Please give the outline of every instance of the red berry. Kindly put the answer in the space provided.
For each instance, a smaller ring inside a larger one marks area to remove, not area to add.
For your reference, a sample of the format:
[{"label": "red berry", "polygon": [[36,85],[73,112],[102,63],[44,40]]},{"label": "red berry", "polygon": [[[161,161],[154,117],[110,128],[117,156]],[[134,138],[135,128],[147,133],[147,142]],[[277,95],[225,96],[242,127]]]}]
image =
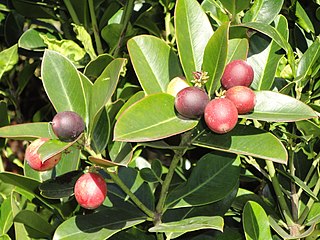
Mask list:
[{"label": "red berry", "polygon": [[51,157],[45,161],[43,163],[38,152],[38,150],[43,144],[49,140],[50,139],[44,138],[34,140],[26,149],[25,154],[25,159],[31,168],[38,171],[44,171],[52,169],[60,160],[62,155],[63,154],[59,153]]},{"label": "red berry", "polygon": [[178,93],[175,99],[175,107],[178,113],[187,118],[196,118],[200,117],[203,113],[205,108],[209,101],[209,97],[206,92],[202,89],[197,87],[187,87],[178,92]]},{"label": "red berry", "polygon": [[212,100],[207,104],[207,105],[204,112],[204,118],[207,125],[213,132],[221,134],[226,133],[230,131],[234,128],[237,123],[238,117],[238,113],[236,108],[232,101],[226,98],[217,98]]},{"label": "red berry", "polygon": [[253,90],[247,87],[243,86],[236,86],[231,88],[226,91],[225,97],[230,100],[234,103],[237,109],[239,114],[243,114],[251,112],[254,108],[255,104],[255,94]]},{"label": "red berry", "polygon": [[253,69],[246,61],[242,60],[234,60],[232,61],[226,65],[221,81],[222,86],[226,89],[228,89],[234,86],[245,86],[249,87],[250,86],[252,82],[254,77],[254,73]]},{"label": "red berry", "polygon": [[106,183],[104,179],[100,174],[96,173],[90,173],[90,172],[82,175],[76,182],[74,189],[75,197],[80,206],[87,209],[94,209],[100,206],[104,201],[107,194],[107,187]]},{"label": "red berry", "polygon": [[62,141],[69,142],[73,141],[83,132],[85,128],[85,124],[82,118],[77,113],[70,111],[63,111],[65,112],[60,112],[55,115],[52,121],[52,128],[55,135]]}]

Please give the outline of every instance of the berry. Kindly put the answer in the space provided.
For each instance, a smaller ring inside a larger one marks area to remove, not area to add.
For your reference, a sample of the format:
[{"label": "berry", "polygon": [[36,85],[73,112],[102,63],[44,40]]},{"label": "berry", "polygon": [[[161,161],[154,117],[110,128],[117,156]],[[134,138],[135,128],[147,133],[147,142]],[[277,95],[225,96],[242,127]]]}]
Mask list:
[{"label": "berry", "polygon": [[183,89],[190,86],[186,81],[184,77],[174,77],[169,83],[167,87],[167,91],[166,92],[171,95],[175,97],[176,97],[177,93]]},{"label": "berry", "polygon": [[253,69],[246,61],[242,60],[234,60],[232,61],[226,65],[221,81],[222,86],[226,89],[228,89],[234,86],[245,86],[249,87],[250,86],[252,82],[254,77],[254,73]]},{"label": "berry", "polygon": [[76,181],[74,189],[75,197],[80,206],[87,209],[93,209],[97,208],[104,202],[107,192],[107,187],[106,183],[104,179],[101,175],[97,173],[90,172],[84,174]]},{"label": "berry", "polygon": [[202,89],[197,87],[187,87],[178,92],[178,93],[175,99],[175,107],[178,113],[187,118],[195,118],[200,117],[203,113],[205,108],[209,101],[209,97],[206,92]]},{"label": "berry", "polygon": [[212,100],[207,104],[207,105],[204,112],[204,118],[207,125],[213,132],[221,134],[226,133],[230,131],[234,128],[237,123],[238,117],[238,113],[236,108],[232,101],[226,98],[217,98]]},{"label": "berry", "polygon": [[49,140],[50,139],[44,138],[34,140],[26,149],[25,154],[25,159],[31,168],[37,171],[46,171],[51,169],[60,161],[62,153],[59,153],[51,157],[45,161],[43,163],[38,152],[38,150],[43,144]]},{"label": "berry", "polygon": [[82,118],[77,113],[70,111],[63,111],[65,112],[60,112],[55,115],[52,121],[52,128],[54,133],[61,141],[68,142],[74,141],[84,130],[85,128],[85,124]]},{"label": "berry", "polygon": [[230,100],[234,103],[238,111],[238,114],[243,114],[251,112],[254,108],[255,104],[255,94],[253,90],[247,87],[243,86],[236,86],[231,88],[226,91],[225,97]]}]

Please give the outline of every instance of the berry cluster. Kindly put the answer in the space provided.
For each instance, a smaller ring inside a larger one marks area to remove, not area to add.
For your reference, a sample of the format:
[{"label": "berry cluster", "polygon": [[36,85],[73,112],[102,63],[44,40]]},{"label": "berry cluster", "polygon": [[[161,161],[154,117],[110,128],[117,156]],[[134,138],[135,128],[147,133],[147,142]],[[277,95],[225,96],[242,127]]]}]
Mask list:
[{"label": "berry cluster", "polygon": [[252,67],[245,60],[234,60],[227,64],[221,79],[221,85],[227,91],[221,96],[210,100],[208,95],[203,88],[200,88],[196,86],[188,87],[184,88],[176,94],[175,103],[175,107],[177,112],[184,117],[192,119],[193,118],[198,118],[204,115],[204,119],[207,125],[213,132],[221,134],[231,131],[237,123],[238,119],[238,114],[243,114],[251,112],[254,108],[255,104],[255,94],[253,90],[249,88],[253,80],[254,74]]},{"label": "berry cluster", "polygon": [[[87,172],[80,177],[76,182],[74,189],[75,197],[79,205],[87,209],[94,209],[100,206],[103,202],[107,193],[107,186],[105,180],[99,173],[93,172]],[[65,112],[60,112],[55,115],[51,123],[52,129],[57,138],[61,141],[66,142],[71,142],[76,140],[85,130],[85,124],[80,115],[72,111],[63,111]],[[33,141],[27,148],[25,154],[25,159],[31,168],[37,171],[46,171],[54,168],[61,159],[62,153],[60,152],[43,161],[38,151],[43,144],[50,140],[47,138],[40,138]]]}]

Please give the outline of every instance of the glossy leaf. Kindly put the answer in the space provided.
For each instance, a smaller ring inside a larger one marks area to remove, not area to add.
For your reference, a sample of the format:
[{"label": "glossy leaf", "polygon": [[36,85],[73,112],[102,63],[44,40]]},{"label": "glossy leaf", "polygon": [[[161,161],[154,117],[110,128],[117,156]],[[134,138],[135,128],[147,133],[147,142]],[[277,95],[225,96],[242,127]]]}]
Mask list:
[{"label": "glossy leaf", "polygon": [[90,109],[89,107],[90,121],[90,129],[97,120],[97,116],[110,99],[114,92],[116,88],[120,75],[123,71],[126,63],[126,59],[120,59],[120,58],[112,61],[105,69],[102,73],[93,84],[91,98],[89,103]]},{"label": "glossy leaf", "polygon": [[241,11],[244,10],[249,7],[250,1],[251,0],[243,0],[239,1],[235,0],[220,0],[220,1],[223,5],[229,12],[230,13],[234,16]]},{"label": "glossy leaf", "polygon": [[243,212],[243,224],[246,240],[259,240],[272,239],[271,234],[268,218],[268,217],[264,210],[259,204],[255,202],[249,201],[245,206]]},{"label": "glossy leaf", "polygon": [[59,176],[66,173],[79,169],[80,163],[80,153],[81,149],[80,148],[77,144],[73,144],[72,146],[68,147],[69,148],[62,153],[62,157],[60,161],[55,167],[55,176]]},{"label": "glossy leaf", "polygon": [[56,111],[58,112],[67,111],[73,111],[77,113],[85,120],[88,113],[86,113],[86,102],[85,95],[82,84],[82,80],[78,72],[73,64],[66,58],[62,55],[54,51],[46,50],[44,54],[41,71],[42,73],[42,78],[44,87],[47,94]]},{"label": "glossy leaf", "polygon": [[249,46],[248,40],[244,38],[243,39],[239,39],[238,38],[234,39],[230,39],[228,42],[228,46],[227,57],[226,63],[230,62],[234,60],[241,59],[246,60],[247,58]]},{"label": "glossy leaf", "polygon": [[84,72],[85,75],[91,79],[95,79],[99,77],[103,71],[114,58],[111,55],[107,54],[100,54],[98,57],[93,60],[90,61],[86,66]]},{"label": "glossy leaf", "polygon": [[[184,183],[170,192],[166,200],[166,204],[167,208],[175,208],[195,206],[199,206],[218,201],[229,195],[238,183],[240,171],[239,165],[240,163],[240,159],[234,155],[220,154],[209,153],[203,156],[197,163],[188,180]],[[224,180],[228,178],[228,182]]]},{"label": "glossy leaf", "polygon": [[24,176],[37,181],[39,182],[43,182],[44,181],[52,178],[53,174],[53,169],[45,171],[38,171],[31,168],[27,161],[24,161],[23,166],[24,164],[23,172],[24,170]]},{"label": "glossy leaf", "polygon": [[296,11],[295,13],[297,18],[296,22],[308,33],[313,32],[311,33],[315,33],[315,30],[313,24],[308,15],[299,1],[296,1]]},{"label": "glossy leaf", "polygon": [[29,210],[21,210],[16,216],[15,214],[14,221],[16,222],[23,223],[28,231],[32,231],[32,234],[29,235],[35,234],[39,238],[41,237],[46,238],[51,237],[51,235],[54,231],[54,227],[50,224],[39,214],[33,211]]},{"label": "glossy leaf", "polygon": [[300,121],[296,122],[296,125],[300,132],[301,131],[305,137],[311,138],[320,137],[320,126],[315,123],[309,120],[303,120],[305,121]]},{"label": "glossy leaf", "polygon": [[98,153],[102,153],[105,149],[110,139],[111,135],[111,120],[109,115],[107,112],[106,108],[103,108],[99,116],[95,126],[92,132],[91,139],[91,146],[94,151]]},{"label": "glossy leaf", "polygon": [[255,0],[253,3],[252,7],[245,13],[243,20],[243,22],[259,22],[269,24],[274,20],[279,13],[283,5],[284,1],[284,0],[271,1],[267,0]]},{"label": "glossy leaf", "polygon": [[222,76],[227,59],[228,45],[229,27],[229,23],[225,23],[219,27],[209,40],[204,52],[202,70],[208,73],[209,78],[206,84],[207,92],[211,97],[215,91],[220,83],[221,76]]},{"label": "glossy leaf", "polygon": [[210,0],[204,0],[201,4],[202,7],[206,13],[218,23],[218,25],[222,25],[222,23],[227,22],[229,21],[229,17],[223,12],[222,6],[220,6],[217,2]]},{"label": "glossy leaf", "polygon": [[56,138],[49,123],[45,122],[38,122],[34,123],[27,123],[23,124],[11,125],[0,128],[0,137],[14,139],[23,139],[21,140],[27,139],[29,140],[43,137],[44,138]]},{"label": "glossy leaf", "polygon": [[109,150],[110,160],[105,159],[92,156],[89,156],[89,160],[94,163],[101,166],[106,167],[123,166],[127,167],[130,162],[131,162],[135,148],[132,148],[132,147],[131,143],[114,141],[111,145],[108,150]]},{"label": "glossy leaf", "polygon": [[12,204],[11,206],[12,198],[11,200],[12,195],[10,194],[11,195],[2,201],[0,211],[1,209],[0,226],[0,236],[6,234],[10,229],[13,224],[13,217]]},{"label": "glossy leaf", "polygon": [[74,192],[74,187],[75,183],[77,180],[83,173],[82,171],[71,171],[69,172],[52,179],[49,179],[45,181],[39,185],[40,194],[46,198],[54,199],[58,199],[71,196]]},{"label": "glossy leaf", "polygon": [[176,222],[171,222],[161,223],[149,229],[150,232],[164,232],[169,239],[174,239],[186,233],[203,229],[213,229],[221,231],[223,231],[224,221],[222,217],[218,216],[198,216],[200,217],[195,217],[181,220]]},{"label": "glossy leaf", "polygon": [[280,47],[287,51],[290,47],[290,46],[283,37],[275,28],[270,25],[264,23],[256,22],[247,22],[249,23],[244,23],[238,26],[248,27],[246,28],[251,28],[260,32],[266,35],[276,42]]},{"label": "glossy leaf", "polygon": [[193,128],[197,124],[197,120],[186,120],[178,117],[175,112],[174,105],[174,97],[168,94],[162,93],[150,95],[137,102],[132,105],[120,115],[114,129],[114,136],[115,140],[120,141],[138,142],[156,140],[164,138],[184,132]]},{"label": "glossy leaf", "polygon": [[306,51],[302,56],[298,64],[296,76],[301,78],[305,83],[306,79],[305,78],[309,77],[311,74],[314,66],[320,58],[320,37],[317,37],[315,41],[312,44]]},{"label": "glossy leaf", "polygon": [[130,212],[126,211],[126,209],[106,208],[107,209],[95,213],[83,216],[78,216],[72,217],[62,223],[56,230],[52,240],[82,239],[91,239],[102,240],[107,239],[116,233],[125,229],[132,227],[141,223],[145,222],[146,218],[143,216],[134,214]]},{"label": "glossy leaf", "polygon": [[[225,134],[216,134],[207,128],[199,125],[199,128],[195,134],[193,144],[194,145],[211,149],[239,154],[241,154],[255,157],[273,161],[285,164],[287,163],[287,152],[281,141],[272,134],[263,130],[250,126],[246,126],[238,124],[233,130]],[[268,146],[267,148],[264,146]]]},{"label": "glossy leaf", "polygon": [[309,106],[302,102],[292,97],[277,92],[269,91],[256,91],[256,104],[253,112],[245,115],[238,115],[244,118],[261,120],[265,121],[282,122],[290,122],[304,120],[317,117],[317,114]]},{"label": "glossy leaf", "polygon": [[38,150],[38,153],[42,162],[46,161],[47,160],[51,157],[59,153],[64,151],[70,147],[78,141],[82,136],[81,134],[78,138],[71,142],[64,142],[57,139],[50,139],[41,145]]},{"label": "glossy leaf", "polygon": [[140,175],[145,181],[150,182],[162,182],[161,178],[162,174],[162,165],[160,161],[158,160],[153,160],[151,163],[150,169],[149,167],[140,169]]},{"label": "glossy leaf", "polygon": [[128,49],[133,66],[141,86],[143,89],[146,95],[162,92],[166,92],[167,86],[170,80],[177,76],[181,76],[182,72],[180,67],[178,58],[171,48],[162,40],[158,38],[152,36],[146,35],[141,35],[133,38],[128,41]]},{"label": "glossy leaf", "polygon": [[18,52],[18,47],[16,43],[15,45],[11,46],[11,47],[0,52],[0,80],[1,78],[5,72],[9,71],[17,64],[19,59]]},{"label": "glossy leaf", "polygon": [[39,51],[44,51],[44,48],[47,47],[40,35],[45,35],[50,38],[54,38],[56,37],[49,32],[44,32],[39,29],[31,28],[24,32],[20,38],[19,39],[18,44],[20,48],[23,48],[28,50]]},{"label": "glossy leaf", "polygon": [[[260,43],[264,41],[258,36],[254,36],[251,38],[250,45],[251,50],[250,55],[251,55],[247,60],[249,64],[253,67],[254,71],[254,79],[251,88],[258,90],[269,90],[272,88],[280,59],[284,56],[284,53],[281,53],[281,49],[275,41],[271,41],[269,45],[265,49],[264,44]],[[288,39],[288,24],[286,18],[281,15],[275,20],[275,29],[286,39]]]},{"label": "glossy leaf", "polygon": [[211,26],[210,22],[205,13],[198,2],[194,0],[178,0],[176,3],[175,14],[174,18],[175,24],[176,38],[179,55],[182,66],[186,77],[189,82],[193,79],[193,71],[201,71],[203,59],[204,50],[207,44],[213,33],[213,30]]}]

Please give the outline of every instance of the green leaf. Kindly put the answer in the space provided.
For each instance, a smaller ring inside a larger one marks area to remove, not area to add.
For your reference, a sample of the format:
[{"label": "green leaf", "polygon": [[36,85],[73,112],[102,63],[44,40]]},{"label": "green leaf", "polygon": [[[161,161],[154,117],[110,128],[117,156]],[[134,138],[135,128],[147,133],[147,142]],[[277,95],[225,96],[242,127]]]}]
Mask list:
[{"label": "green leaf", "polygon": [[148,167],[140,169],[140,175],[145,181],[150,182],[162,182],[161,178],[162,174],[162,163],[158,160],[153,160],[151,163],[151,165],[149,169]]},{"label": "green leaf", "polygon": [[234,60],[241,59],[246,60],[247,58],[249,46],[248,40],[244,38],[243,39],[239,39],[238,38],[234,39],[230,39],[228,42],[228,46],[227,57],[226,63],[228,63]]},{"label": "green leaf", "polygon": [[296,13],[295,13],[297,18],[296,22],[308,33],[313,32],[311,33],[315,33],[315,30],[313,26],[312,22],[303,7],[299,2],[300,1],[296,1]]},{"label": "green leaf", "polygon": [[97,120],[97,116],[108,102],[112,96],[116,88],[121,73],[122,73],[126,63],[126,59],[119,58],[114,60],[109,64],[98,78],[97,78],[92,87],[92,91],[89,108],[90,122],[89,128],[92,130],[92,128]]},{"label": "green leaf", "polygon": [[149,229],[150,232],[164,232],[169,239],[173,239],[178,237],[186,233],[203,229],[213,229],[221,231],[223,231],[224,221],[222,217],[218,216],[200,216],[196,217],[190,218],[174,222],[161,223]]},{"label": "green leaf", "polygon": [[15,45],[11,46],[11,47],[0,52],[0,79],[1,79],[4,73],[11,70],[18,62],[19,58],[18,51],[18,47],[16,43]]},{"label": "green leaf", "polygon": [[312,70],[314,66],[320,58],[320,37],[317,37],[315,41],[312,44],[305,52],[300,59],[299,63],[298,64],[297,71],[296,73],[297,77],[302,78],[302,82],[306,82],[307,78],[312,74]]},{"label": "green leaf", "polygon": [[38,138],[56,138],[49,123],[45,122],[39,122],[35,123],[27,123],[23,124],[11,125],[0,128],[0,137],[13,139],[30,140]]},{"label": "green leaf", "polygon": [[[255,35],[251,38],[250,45],[251,51],[253,50],[250,55],[251,55],[247,60],[249,64],[253,67],[254,71],[254,79],[251,87],[256,90],[269,90],[273,87],[274,80],[279,63],[284,54],[279,53],[281,49],[275,41],[271,41],[269,45],[265,48],[263,41],[259,35]],[[275,20],[275,29],[286,39],[288,39],[289,32],[288,31],[288,24],[286,18],[281,15]]]},{"label": "green leaf", "polygon": [[255,119],[264,121],[283,122],[290,122],[304,120],[318,117],[316,113],[309,106],[302,102],[292,97],[277,92],[269,91],[255,91],[256,99],[256,104],[253,112],[245,115],[238,115],[242,118]]},{"label": "green leaf", "polygon": [[56,37],[49,32],[46,32],[41,29],[37,29],[31,28],[24,32],[19,39],[18,44],[19,47],[22,48],[29,50],[38,51],[44,51],[44,50],[47,46],[44,42],[43,37],[42,39],[41,35],[44,35],[48,37],[49,38],[53,39]]},{"label": "green leaf", "polygon": [[239,0],[241,1],[233,0],[220,0],[220,1],[223,5],[228,11],[230,13],[234,16],[241,11],[244,10],[249,7],[250,3],[250,0]]},{"label": "green leaf", "polygon": [[255,202],[249,201],[245,206],[243,212],[243,224],[246,240],[261,240],[272,239],[270,230],[270,226],[268,221],[268,217],[264,210],[259,204]]},{"label": "green leaf", "polygon": [[[238,184],[240,171],[239,165],[240,163],[240,159],[234,155],[208,153],[201,158],[197,163],[186,183],[184,183],[170,192],[166,200],[166,206],[170,208],[175,208],[195,206],[199,206],[218,201],[229,195],[237,184]],[[228,182],[224,180],[228,178]]]},{"label": "green leaf", "polygon": [[255,0],[253,3],[252,7],[245,14],[243,20],[243,22],[259,22],[269,24],[274,20],[279,13],[282,8],[284,1],[284,0],[271,1],[267,0]]},{"label": "green leaf", "polygon": [[204,0],[201,4],[202,7],[207,14],[217,22],[219,26],[223,24],[222,23],[230,21],[228,16],[224,11],[223,7],[215,1],[211,0]]},{"label": "green leaf", "polygon": [[62,153],[62,157],[58,164],[55,167],[55,176],[59,176],[66,173],[79,169],[80,163],[80,153],[81,149],[79,148],[78,144],[73,144],[73,145],[69,147]]},{"label": "green leaf", "polygon": [[[241,154],[278,162],[283,164],[287,164],[287,152],[281,141],[277,139],[274,135],[266,131],[250,126],[246,126],[238,124],[233,130],[225,134],[216,134],[207,128],[200,125],[198,128],[193,141],[192,144],[198,146],[237,154]],[[268,146],[267,148],[264,146]]]},{"label": "green leaf", "polygon": [[181,133],[191,129],[196,126],[198,121],[194,120],[186,120],[178,117],[175,112],[174,105],[174,97],[165,93],[159,93],[150,95],[135,103],[120,115],[114,129],[114,136],[115,140],[120,141],[137,142],[157,140]]},{"label": "green leaf", "polygon": [[203,71],[208,72],[209,79],[206,84],[207,91],[210,96],[212,96],[219,85],[221,77],[223,74],[224,68],[227,60],[229,28],[229,21],[220,26],[212,36],[209,40],[205,48],[203,59],[203,65],[202,67]]},{"label": "green leaf", "polygon": [[44,143],[39,147],[38,152],[40,159],[44,162],[53,156],[57,154],[62,152],[67,149],[78,141],[82,136],[81,134],[78,138],[71,142],[64,142],[57,139],[50,139]]},{"label": "green leaf", "polygon": [[12,195],[10,193],[10,196],[4,199],[1,204],[1,208],[0,227],[0,235],[3,235],[7,233],[10,229],[13,224],[13,214],[11,202],[13,200],[11,199]]},{"label": "green leaf", "polygon": [[213,33],[212,27],[208,18],[198,2],[194,0],[178,0],[176,3],[175,14],[174,18],[175,24],[176,38],[179,55],[186,78],[190,83],[193,78],[193,72],[202,70],[201,68],[203,60],[204,50],[207,44]]},{"label": "green leaf", "polygon": [[109,65],[114,58],[111,55],[107,54],[102,54],[95,58],[95,59],[90,61],[85,68],[84,73],[85,75],[91,79],[95,79],[99,77],[102,73],[105,68]]},{"label": "green leaf", "polygon": [[83,87],[82,79],[75,67],[69,60],[62,55],[57,52],[49,50],[46,50],[44,54],[41,71],[42,75],[43,84],[46,92],[50,100],[57,112],[68,111],[73,111],[77,113],[85,120],[87,119],[86,107],[88,103],[86,101],[84,92]]},{"label": "green leaf", "polygon": [[[51,237],[51,235],[54,231],[54,227],[41,217],[41,215],[33,211],[29,210],[21,210],[14,218],[15,223],[16,222],[23,223],[29,233],[30,229],[33,233],[33,234],[37,234],[37,238],[41,236],[45,238],[46,237]],[[35,231],[36,233],[33,232]]]},{"label": "green leaf", "polygon": [[170,80],[177,76],[181,76],[182,72],[180,67],[178,58],[171,48],[162,40],[158,38],[152,36],[146,35],[141,35],[133,38],[128,41],[128,49],[133,66],[139,81],[146,95],[162,92],[166,92],[167,86]]},{"label": "green leaf", "polygon": [[93,47],[92,40],[90,34],[86,31],[85,27],[74,24],[71,25],[73,25],[73,29],[77,36],[76,36],[79,41],[81,41],[82,45],[83,45],[85,50],[89,55],[91,59],[95,59],[97,56]]},{"label": "green leaf", "polygon": [[320,138],[320,126],[317,124],[309,120],[302,120],[304,121],[300,121],[296,122],[296,125],[300,132],[301,131],[305,137],[312,138]]},{"label": "green leaf", "polygon": [[109,238],[116,233],[123,230],[137,225],[146,221],[146,217],[130,212],[126,211],[126,209],[106,208],[106,209],[92,214],[81,216],[77,216],[70,218],[62,223],[57,229],[54,234],[53,240],[62,240],[83,239],[87,239],[104,240]]},{"label": "green leaf", "polygon": [[86,52],[75,42],[74,41],[65,39],[59,40],[56,39],[46,35],[40,35],[47,47],[50,51],[54,51],[59,53],[67,58],[75,64],[80,64],[80,62],[85,56]]},{"label": "green leaf", "polygon": [[48,179],[51,179],[53,175],[53,169],[45,171],[38,171],[31,168],[27,161],[24,161],[23,166],[24,166],[23,170],[24,172],[24,176],[37,181],[42,182]]},{"label": "green leaf", "polygon": [[39,187],[40,193],[43,197],[51,199],[58,199],[71,196],[74,192],[74,187],[75,183],[77,180],[83,173],[82,171],[71,171],[69,172],[52,179],[49,179],[40,184]]},{"label": "green leaf", "polygon": [[273,27],[272,26],[265,23],[255,22],[247,22],[249,23],[244,23],[240,25],[237,26],[240,26],[250,28],[251,28],[260,32],[266,35],[276,42],[277,44],[287,52],[291,49],[292,52],[292,50],[289,44],[279,32]]},{"label": "green leaf", "polygon": [[111,125],[111,120],[106,108],[103,108],[95,125],[91,135],[91,146],[94,151],[98,153],[102,153],[105,149],[110,139],[111,135],[112,128]]}]

